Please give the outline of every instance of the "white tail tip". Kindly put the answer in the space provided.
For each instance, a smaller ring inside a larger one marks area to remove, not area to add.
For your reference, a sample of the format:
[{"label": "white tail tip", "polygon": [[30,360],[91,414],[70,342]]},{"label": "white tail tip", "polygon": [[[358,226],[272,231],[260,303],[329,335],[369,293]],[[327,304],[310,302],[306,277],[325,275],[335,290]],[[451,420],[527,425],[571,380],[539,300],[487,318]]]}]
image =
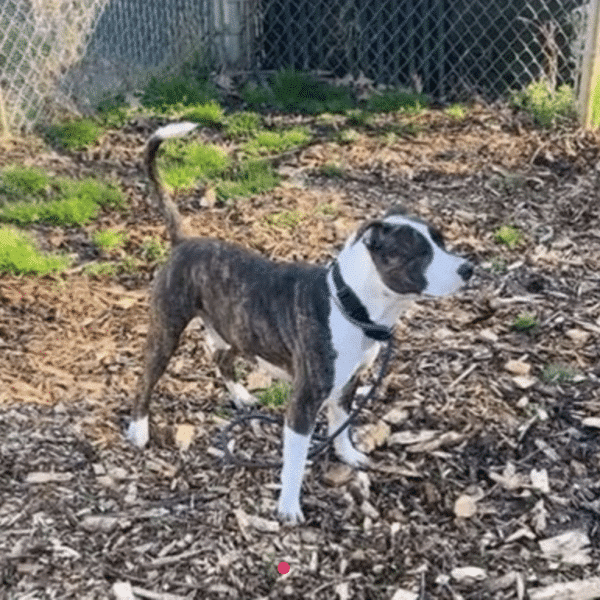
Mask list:
[{"label": "white tail tip", "polygon": [[161,139],[165,139],[182,136],[192,131],[198,127],[198,123],[186,122],[181,122],[177,123],[173,123],[160,128],[155,131],[152,137]]}]

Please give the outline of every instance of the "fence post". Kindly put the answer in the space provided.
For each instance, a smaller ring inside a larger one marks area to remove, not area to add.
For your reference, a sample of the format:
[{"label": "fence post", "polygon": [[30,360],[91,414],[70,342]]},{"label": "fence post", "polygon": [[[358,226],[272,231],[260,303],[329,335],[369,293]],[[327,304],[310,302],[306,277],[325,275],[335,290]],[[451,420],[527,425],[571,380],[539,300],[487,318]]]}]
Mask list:
[{"label": "fence post", "polygon": [[4,97],[1,86],[0,89],[0,139],[8,138],[10,134],[9,129],[8,122],[6,114],[6,107],[4,101]]},{"label": "fence post", "polygon": [[579,108],[583,126],[587,128],[591,128],[593,124],[594,93],[597,86],[600,86],[600,0],[590,0],[588,5],[587,28],[582,66],[582,70],[579,94]]}]

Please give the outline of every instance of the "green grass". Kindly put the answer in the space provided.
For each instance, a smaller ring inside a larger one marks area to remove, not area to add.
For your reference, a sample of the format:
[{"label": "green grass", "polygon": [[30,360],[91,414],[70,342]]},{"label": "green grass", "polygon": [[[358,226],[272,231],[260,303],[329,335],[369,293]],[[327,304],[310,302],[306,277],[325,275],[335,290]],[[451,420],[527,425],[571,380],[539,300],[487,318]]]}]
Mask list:
[{"label": "green grass", "polygon": [[0,227],[0,271],[19,275],[26,274],[44,275],[53,272],[64,270],[71,264],[68,257],[44,254],[37,249],[33,241],[26,233],[7,227]]},{"label": "green grass", "polygon": [[532,314],[527,312],[523,312],[518,315],[515,319],[512,324],[512,328],[518,331],[526,332],[531,331],[539,325],[538,321],[536,317]]},{"label": "green grass", "polygon": [[497,230],[494,234],[494,238],[496,242],[506,245],[508,248],[513,249],[521,243],[522,239],[522,235],[519,229],[515,227],[511,226],[504,225]]},{"label": "green grass", "polygon": [[164,77],[152,77],[142,93],[140,98],[142,105],[160,112],[164,112],[178,106],[185,106],[202,105],[218,99],[218,94],[216,88],[208,80],[192,76],[186,73]]},{"label": "green grass", "polygon": [[159,237],[148,237],[143,240],[141,247],[141,252],[144,259],[151,262],[163,262],[166,258],[169,251],[167,246]]},{"label": "green grass", "polygon": [[262,127],[262,120],[259,114],[252,112],[242,112],[240,113],[234,113],[227,118],[225,124],[225,132],[230,138],[237,139],[246,139],[255,136]]},{"label": "green grass", "polygon": [[[34,185],[29,185],[29,192],[18,194],[19,200],[8,199],[0,209],[0,221],[12,223],[22,226],[39,223],[45,223],[60,226],[78,226],[87,224],[95,218],[102,207],[121,208],[125,205],[125,199],[121,191],[114,186],[105,184],[91,178],[78,181],[61,178],[51,178],[47,176],[39,178]],[[8,168],[9,179],[12,175],[14,184],[14,171]],[[49,191],[42,199],[40,193],[42,189]],[[6,170],[0,176],[0,180],[4,181]],[[17,181],[23,182],[22,178]]]},{"label": "green grass", "polygon": [[412,92],[397,90],[391,90],[379,94],[375,94],[368,99],[366,105],[368,110],[372,112],[390,112],[401,111],[420,112],[430,104],[429,98],[425,95]]},{"label": "green grass", "polygon": [[256,134],[251,140],[244,144],[243,149],[249,154],[274,154],[284,152],[293,148],[305,145],[310,141],[312,137],[310,132],[304,128],[298,127],[283,131],[263,131]]},{"label": "green grass", "polygon": [[83,272],[86,276],[96,277],[115,276],[119,272],[120,268],[119,264],[115,262],[105,261],[89,264],[84,267]]},{"label": "green grass", "polygon": [[453,104],[445,109],[444,112],[446,115],[455,120],[460,121],[464,119],[467,115],[467,109],[463,105],[459,104]]},{"label": "green grass", "polygon": [[291,395],[292,387],[290,383],[283,381],[278,381],[273,383],[270,387],[260,391],[255,394],[264,406],[276,407],[280,407],[284,405]]},{"label": "green grass", "polygon": [[0,175],[0,195],[4,195],[10,198],[19,198],[24,196],[33,197],[40,197],[49,190],[50,182],[50,177],[40,169],[16,166],[6,168]]},{"label": "green grass", "polygon": [[80,119],[50,126],[46,131],[46,136],[52,144],[68,150],[81,150],[96,143],[97,141],[104,132],[104,128],[92,119]]},{"label": "green grass", "polygon": [[556,364],[549,364],[544,367],[541,377],[544,382],[556,384],[573,382],[577,379],[581,380],[581,374],[575,369],[567,366]]},{"label": "green grass", "polygon": [[320,175],[331,178],[342,178],[345,176],[345,172],[342,166],[337,163],[333,162],[328,162],[319,166],[318,171]]},{"label": "green grass", "polygon": [[242,90],[242,97],[249,107],[256,109],[272,108],[288,112],[297,112],[310,114],[331,113],[341,113],[354,107],[356,102],[350,90],[341,86],[335,86],[319,81],[310,74],[290,69],[285,69],[275,74],[266,86],[245,86]]},{"label": "green grass", "polygon": [[600,127],[600,77],[597,82],[593,93],[592,106],[592,126],[596,128]]},{"label": "green grass", "polygon": [[163,156],[160,160],[161,173],[165,185],[172,190],[193,188],[199,181],[205,181],[222,176],[225,171],[230,167],[231,160],[224,150],[217,146],[200,143],[183,143],[179,141],[174,141],[167,144]]},{"label": "green grass", "polygon": [[181,114],[181,119],[194,122],[207,126],[218,127],[222,126],[225,120],[225,114],[221,105],[214,100],[205,103],[196,105],[185,111]]},{"label": "green grass", "polygon": [[268,216],[266,219],[267,223],[277,228],[295,228],[303,220],[303,215],[298,211],[283,211]]},{"label": "green grass", "polygon": [[253,159],[241,163],[234,171],[230,178],[221,180],[216,185],[217,196],[222,200],[227,200],[239,197],[245,197],[271,190],[279,184],[280,178],[268,161]]},{"label": "green grass", "polygon": [[555,91],[551,90],[546,81],[540,80],[529,84],[524,90],[512,93],[511,101],[514,106],[530,114],[538,125],[547,128],[554,127],[558,122],[571,120],[576,117],[576,101],[573,89],[566,84],[561,86]]},{"label": "green grass", "polygon": [[106,229],[104,230],[98,231],[93,234],[92,239],[95,245],[99,248],[105,251],[111,251],[123,247],[127,239],[127,233],[120,230],[112,229]]}]

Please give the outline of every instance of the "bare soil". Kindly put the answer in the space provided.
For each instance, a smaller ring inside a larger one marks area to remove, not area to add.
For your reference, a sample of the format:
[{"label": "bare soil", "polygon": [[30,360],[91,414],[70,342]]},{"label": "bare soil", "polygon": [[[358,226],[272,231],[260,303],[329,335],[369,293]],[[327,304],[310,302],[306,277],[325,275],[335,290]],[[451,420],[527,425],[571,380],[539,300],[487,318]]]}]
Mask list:
[{"label": "bare soil", "polygon": [[[356,224],[398,203],[442,229],[451,247],[480,263],[474,282],[456,297],[419,302],[396,328],[393,362],[376,399],[361,413],[355,436],[371,453],[375,468],[358,474],[345,471],[331,454],[307,468],[302,501],[307,523],[299,528],[281,527],[274,518],[279,472],[226,465],[215,442],[234,411],[208,353],[199,323],[191,325],[154,395],[151,445],[140,453],[123,439],[147,324],[147,290],[156,265],[147,261],[114,277],[86,277],[81,266],[101,258],[89,240],[94,229],[119,226],[130,235],[124,253],[143,260],[142,239],[165,234],[163,225],[147,201],[147,186],[140,162],[144,141],[157,122],[140,121],[106,134],[98,146],[83,153],[60,154],[33,140],[16,140],[0,145],[0,166],[19,163],[78,178],[94,174],[119,182],[131,202],[126,212],[105,212],[97,223],[81,229],[34,228],[43,248],[71,252],[77,261],[69,273],[41,278],[0,275],[0,599],[107,599],[116,582],[130,582],[137,597],[155,599],[429,599],[600,598],[600,134],[577,130],[539,131],[506,111],[475,109],[461,122],[437,113],[421,116],[417,134],[406,137],[381,133],[402,130],[392,117],[383,118],[345,144],[325,139],[276,161],[285,182],[275,190],[225,207],[201,208],[201,192],[177,199],[192,231],[234,241],[278,259],[328,262]],[[248,454],[279,454],[278,432],[241,432],[235,446]],[[515,225],[524,235],[514,249],[496,242],[494,233],[501,225]],[[525,312],[535,317],[536,326],[526,332],[513,328],[514,320]],[[334,162],[343,167],[340,176],[323,176],[321,167]],[[185,445],[182,425],[193,425],[194,436],[188,450]],[[272,217],[284,211],[300,217],[298,225]],[[292,567],[287,575],[277,573],[282,560]]]}]

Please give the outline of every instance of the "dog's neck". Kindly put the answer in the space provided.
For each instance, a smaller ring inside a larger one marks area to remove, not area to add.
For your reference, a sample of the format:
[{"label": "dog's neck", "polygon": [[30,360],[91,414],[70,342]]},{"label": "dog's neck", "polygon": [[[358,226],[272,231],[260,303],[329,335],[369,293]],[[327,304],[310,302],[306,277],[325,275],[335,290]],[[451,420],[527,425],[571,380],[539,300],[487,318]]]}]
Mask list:
[{"label": "dog's neck", "polygon": [[351,238],[338,256],[337,260],[344,283],[351,288],[368,312],[371,321],[377,324],[392,327],[400,316],[411,306],[416,296],[415,294],[400,295],[388,288],[383,282],[366,246],[360,241],[355,241]]}]

